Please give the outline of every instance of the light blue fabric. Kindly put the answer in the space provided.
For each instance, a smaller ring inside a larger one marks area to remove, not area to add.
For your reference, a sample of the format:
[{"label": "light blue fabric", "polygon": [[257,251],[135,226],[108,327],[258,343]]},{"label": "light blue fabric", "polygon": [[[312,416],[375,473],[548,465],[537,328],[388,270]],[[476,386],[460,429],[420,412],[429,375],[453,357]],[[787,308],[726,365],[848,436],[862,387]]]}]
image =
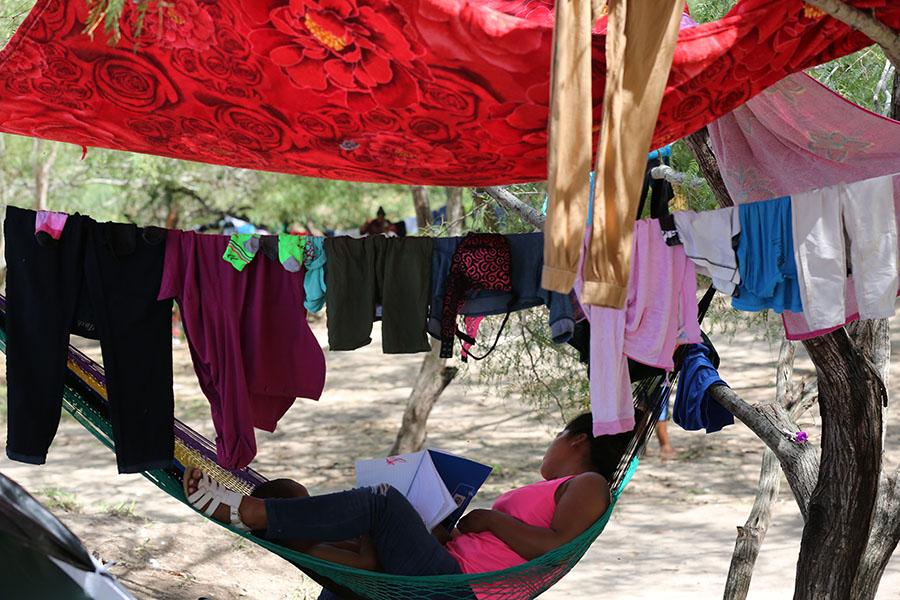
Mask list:
[{"label": "light blue fabric", "polygon": [[673,410],[673,421],[687,431],[705,429],[707,433],[712,433],[734,423],[733,415],[707,394],[710,387],[717,384],[726,385],[709,359],[709,348],[703,344],[690,344],[685,350]]},{"label": "light blue fabric", "polygon": [[670,158],[672,155],[672,149],[671,145],[666,145],[666,146],[650,152],[648,156],[648,160],[652,160],[660,158]]},{"label": "light blue fabric", "polygon": [[772,308],[777,314],[787,310],[798,313],[803,311],[794,251],[790,197],[787,196],[767,201],[739,205],[741,233],[736,253],[741,279],[737,296],[732,299],[732,305],[735,309],[754,312]]},{"label": "light blue fabric", "polygon": [[325,304],[326,294],[325,272],[326,256],[324,249],[324,238],[311,236],[306,238],[306,252],[304,286],[305,297],[304,306],[309,312],[319,312]]}]

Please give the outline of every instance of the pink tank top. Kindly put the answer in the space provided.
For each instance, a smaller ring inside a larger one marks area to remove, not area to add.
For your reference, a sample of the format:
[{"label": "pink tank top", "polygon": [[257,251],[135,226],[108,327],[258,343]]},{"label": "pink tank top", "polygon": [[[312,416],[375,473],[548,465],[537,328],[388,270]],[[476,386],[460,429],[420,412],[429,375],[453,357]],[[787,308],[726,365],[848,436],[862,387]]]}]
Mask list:
[{"label": "pink tank top", "polygon": [[[464,573],[471,574],[504,569],[522,564],[527,561],[491,532],[480,532],[459,535],[446,544],[446,549],[456,559]],[[499,497],[492,506],[493,510],[507,514],[535,527],[550,527],[556,508],[555,494],[560,485],[572,478],[572,476],[535,483],[509,491]]]}]

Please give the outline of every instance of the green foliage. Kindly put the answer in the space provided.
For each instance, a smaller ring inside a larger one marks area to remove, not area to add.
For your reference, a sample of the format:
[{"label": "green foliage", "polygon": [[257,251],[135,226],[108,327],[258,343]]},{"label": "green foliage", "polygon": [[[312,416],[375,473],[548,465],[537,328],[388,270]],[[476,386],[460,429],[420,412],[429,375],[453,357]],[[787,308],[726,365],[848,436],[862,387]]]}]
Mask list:
[{"label": "green foliage", "polygon": [[[87,0],[89,11],[84,30],[85,34],[92,36],[101,25],[103,31],[109,40],[110,44],[117,44],[120,38],[120,22],[127,3],[132,0]],[[162,0],[155,2],[148,0],[133,0],[137,12],[135,33],[139,36],[144,24],[144,17],[151,6],[161,11],[170,4]]]},{"label": "green foliage", "polygon": [[[541,307],[513,313],[510,317],[502,342],[493,353],[481,362],[477,370],[470,373],[477,381],[502,389],[503,395],[516,394],[540,417],[563,423],[589,407],[588,383],[585,365],[579,363],[577,351],[565,344],[555,344],[550,336],[547,308]],[[495,338],[502,316],[487,318],[479,331],[480,345],[472,349],[477,354],[488,348]]]},{"label": "green foliage", "polygon": [[890,81],[886,76],[886,70],[889,63],[882,49],[874,44],[855,53],[808,70],[809,74],[847,99],[874,112],[887,115],[889,98],[886,90],[890,90]]},{"label": "green foliage", "polygon": [[[85,158],[81,159],[82,149],[74,145],[60,144],[51,170],[48,208],[72,212],[79,211],[103,220],[127,220],[143,225],[166,225],[170,215],[176,218],[171,223],[184,229],[217,220],[226,213],[243,217],[276,231],[284,224],[336,229],[358,226],[382,205],[390,218],[397,219],[412,214],[411,197],[407,187],[326,180],[246,170],[94,148],[89,149]],[[11,135],[0,135],[0,198],[4,203],[30,207],[34,204],[34,160],[46,160],[53,142],[42,142]]]},{"label": "green foliage", "polygon": [[71,513],[77,513],[81,511],[81,506],[75,494],[58,488],[46,488],[39,493],[47,498],[45,504],[50,510],[59,510]]},{"label": "green foliage", "polygon": [[101,505],[101,510],[110,516],[118,518],[136,519],[140,518],[136,511],[136,503],[135,499],[130,501],[123,501],[108,505]]},{"label": "green foliage", "polygon": [[692,17],[697,23],[704,23],[720,19],[736,4],[736,0],[686,0]]},{"label": "green foliage", "polygon": [[35,3],[35,0],[0,0],[0,46],[5,46],[29,12]]}]

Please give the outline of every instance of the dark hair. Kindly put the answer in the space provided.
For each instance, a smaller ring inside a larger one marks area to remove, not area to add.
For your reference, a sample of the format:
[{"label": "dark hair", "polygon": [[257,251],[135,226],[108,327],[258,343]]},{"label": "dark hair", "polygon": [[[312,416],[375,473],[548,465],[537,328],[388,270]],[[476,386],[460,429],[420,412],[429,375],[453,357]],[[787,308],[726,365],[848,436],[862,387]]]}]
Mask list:
[{"label": "dark hair", "polygon": [[621,460],[634,436],[633,430],[611,435],[603,435],[595,437],[593,433],[593,420],[590,411],[573,418],[566,426],[564,430],[571,434],[585,434],[590,442],[590,450],[589,457],[594,470],[602,475],[610,482]]}]

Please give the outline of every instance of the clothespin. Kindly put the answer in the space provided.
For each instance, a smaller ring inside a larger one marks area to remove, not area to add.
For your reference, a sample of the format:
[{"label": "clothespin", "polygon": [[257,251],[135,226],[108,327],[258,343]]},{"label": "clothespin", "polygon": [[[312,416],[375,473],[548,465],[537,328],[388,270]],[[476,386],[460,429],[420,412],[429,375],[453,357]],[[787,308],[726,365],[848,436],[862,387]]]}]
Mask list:
[{"label": "clothespin", "polygon": [[783,429],[782,432],[784,433],[788,440],[796,444],[805,444],[808,440],[808,434],[803,431],[799,431],[793,432],[787,429]]}]

